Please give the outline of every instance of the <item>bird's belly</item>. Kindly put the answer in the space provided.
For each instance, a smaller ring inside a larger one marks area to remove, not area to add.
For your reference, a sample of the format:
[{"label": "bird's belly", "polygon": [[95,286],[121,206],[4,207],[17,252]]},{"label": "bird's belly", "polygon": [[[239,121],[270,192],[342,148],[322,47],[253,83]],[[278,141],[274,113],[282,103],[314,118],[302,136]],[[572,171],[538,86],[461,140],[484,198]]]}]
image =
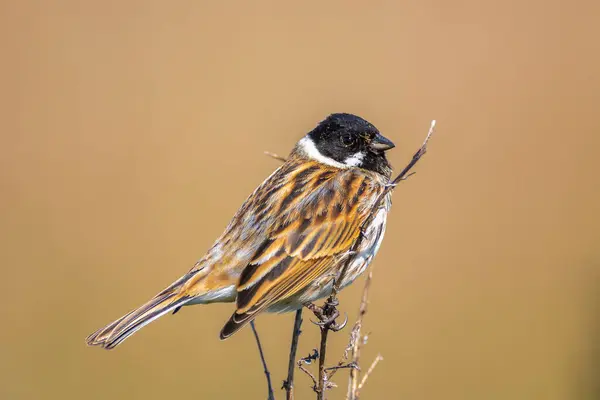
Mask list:
[{"label": "bird's belly", "polygon": [[[359,248],[355,254],[350,256],[349,264],[345,275],[342,279],[341,286],[342,289],[349,285],[364,272],[377,253],[381,245],[385,233],[387,214],[387,207],[379,210],[376,216],[363,234],[364,238]],[[315,281],[296,296],[284,300],[269,307],[268,312],[287,312],[296,310],[302,307],[304,303],[312,302],[330,295],[332,290],[333,278],[331,275],[325,275],[316,279]]]}]

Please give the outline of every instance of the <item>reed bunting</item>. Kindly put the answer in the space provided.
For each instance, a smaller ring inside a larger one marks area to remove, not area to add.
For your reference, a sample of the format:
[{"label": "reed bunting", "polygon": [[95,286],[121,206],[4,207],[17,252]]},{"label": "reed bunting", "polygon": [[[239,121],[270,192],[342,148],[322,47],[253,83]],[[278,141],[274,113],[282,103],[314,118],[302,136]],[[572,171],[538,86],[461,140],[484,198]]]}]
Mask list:
[{"label": "reed bunting", "polygon": [[[277,169],[248,197],[220,237],[192,269],[145,304],[92,334],[86,340],[88,344],[112,349],[144,326],[167,313],[177,311],[183,306],[221,302],[236,302],[236,309],[220,333],[221,339],[228,338],[264,311],[273,312],[295,311],[306,304],[330,295],[334,277],[345,264],[346,272],[337,284],[342,288],[353,282],[367,267],[379,249],[385,230],[387,214],[391,205],[389,191],[381,202],[377,199],[389,182],[391,169],[384,152],[395,146],[390,140],[382,136],[372,124],[357,116],[349,114],[332,114],[298,142],[285,162]],[[367,227],[362,224],[372,212],[376,214]]]}]

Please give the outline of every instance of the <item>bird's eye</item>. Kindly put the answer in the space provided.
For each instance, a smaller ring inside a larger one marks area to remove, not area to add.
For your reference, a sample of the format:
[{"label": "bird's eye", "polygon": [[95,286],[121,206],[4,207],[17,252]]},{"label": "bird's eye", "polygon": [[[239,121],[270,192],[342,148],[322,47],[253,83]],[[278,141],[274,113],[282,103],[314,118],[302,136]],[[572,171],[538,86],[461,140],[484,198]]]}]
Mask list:
[{"label": "bird's eye", "polygon": [[347,134],[345,134],[341,136],[341,141],[344,146],[349,147],[355,144],[355,139],[353,135]]}]

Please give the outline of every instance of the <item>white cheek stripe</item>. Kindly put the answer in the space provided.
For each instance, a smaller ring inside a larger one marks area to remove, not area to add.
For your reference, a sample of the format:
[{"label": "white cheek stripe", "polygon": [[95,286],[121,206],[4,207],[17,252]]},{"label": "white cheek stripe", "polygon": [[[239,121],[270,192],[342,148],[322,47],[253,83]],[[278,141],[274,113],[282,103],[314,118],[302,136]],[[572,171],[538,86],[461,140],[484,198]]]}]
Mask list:
[{"label": "white cheek stripe", "polygon": [[363,152],[358,152],[353,155],[352,156],[345,159],[344,162],[347,166],[359,166],[361,165],[365,155]]},{"label": "white cheek stripe", "polygon": [[303,137],[298,143],[298,148],[309,158],[325,164],[339,168],[347,168],[348,166],[323,155],[319,152],[311,138],[307,137]]}]

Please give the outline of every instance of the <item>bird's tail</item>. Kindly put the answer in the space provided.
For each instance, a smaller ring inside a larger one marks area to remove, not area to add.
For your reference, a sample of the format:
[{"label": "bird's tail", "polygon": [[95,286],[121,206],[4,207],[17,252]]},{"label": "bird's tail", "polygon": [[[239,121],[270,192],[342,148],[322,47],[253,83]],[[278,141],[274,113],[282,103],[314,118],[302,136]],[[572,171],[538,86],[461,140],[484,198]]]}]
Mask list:
[{"label": "bird's tail", "polygon": [[87,344],[93,346],[101,346],[106,349],[112,349],[146,325],[167,313],[178,308],[191,300],[192,298],[182,293],[177,286],[171,287],[160,293],[148,302],[137,309],[132,311],[103,328],[100,329],[86,338]]}]

